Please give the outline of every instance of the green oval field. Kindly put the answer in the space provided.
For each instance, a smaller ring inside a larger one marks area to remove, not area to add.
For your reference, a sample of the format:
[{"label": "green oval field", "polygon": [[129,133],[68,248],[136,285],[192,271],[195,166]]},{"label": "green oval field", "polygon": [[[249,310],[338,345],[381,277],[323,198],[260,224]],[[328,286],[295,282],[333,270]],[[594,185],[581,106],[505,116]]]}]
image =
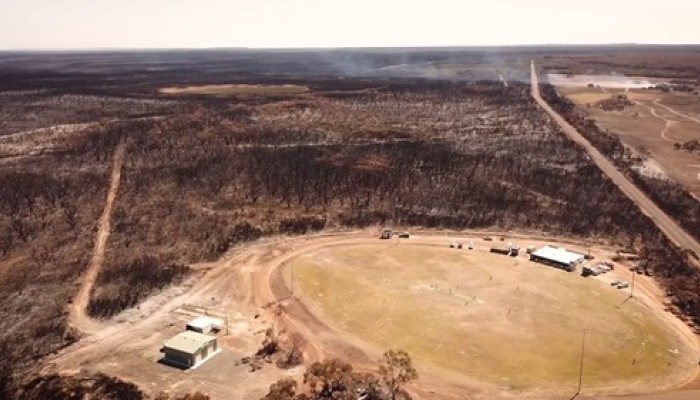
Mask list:
[{"label": "green oval field", "polygon": [[673,332],[667,324],[635,299],[625,301],[629,294],[598,281],[531,262],[524,257],[513,258],[485,252],[406,244],[393,246],[377,244],[327,248],[298,257],[288,263],[285,272],[292,276],[296,293],[319,318],[341,332],[349,334],[376,349],[399,348],[409,351],[420,368],[436,368],[468,376],[482,382],[514,389],[545,387],[572,387],[577,385],[584,326],[587,330],[583,379],[586,387],[623,387],[627,384],[668,384],[671,374],[687,362]]}]

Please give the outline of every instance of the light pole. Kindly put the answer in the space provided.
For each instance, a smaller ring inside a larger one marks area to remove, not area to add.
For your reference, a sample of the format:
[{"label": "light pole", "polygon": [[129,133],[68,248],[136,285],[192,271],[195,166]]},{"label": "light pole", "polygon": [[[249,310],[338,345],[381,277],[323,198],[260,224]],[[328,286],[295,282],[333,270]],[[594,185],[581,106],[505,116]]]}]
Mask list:
[{"label": "light pole", "polygon": [[576,395],[574,397],[578,396],[581,392],[582,386],[582,379],[583,367],[585,352],[585,346],[586,334],[588,329],[587,328],[583,328],[583,334],[582,343],[581,354],[580,363],[579,374],[578,387]]}]

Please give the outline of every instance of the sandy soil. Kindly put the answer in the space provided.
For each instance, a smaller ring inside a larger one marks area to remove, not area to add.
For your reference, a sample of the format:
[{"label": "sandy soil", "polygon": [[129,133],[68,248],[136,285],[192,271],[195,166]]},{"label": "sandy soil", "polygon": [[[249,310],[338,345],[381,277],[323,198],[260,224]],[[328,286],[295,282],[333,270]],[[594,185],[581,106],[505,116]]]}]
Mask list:
[{"label": "sandy soil", "polygon": [[[182,393],[194,390],[206,391],[215,399],[253,399],[261,397],[271,383],[284,376],[300,377],[302,370],[285,371],[268,364],[255,373],[249,373],[247,367],[237,363],[241,356],[250,356],[259,348],[265,329],[272,326],[287,332],[298,331],[309,341],[304,354],[308,362],[336,355],[354,363],[360,369],[374,369],[378,349],[366,346],[356,338],[338,331],[314,316],[303,302],[292,296],[279,267],[296,257],[330,247],[377,243],[375,230],[287,238],[283,237],[261,240],[253,244],[234,249],[217,262],[195,265],[198,274],[181,286],[174,287],[152,297],[137,308],[126,311],[51,359],[48,368],[55,371],[69,372],[84,369],[101,371],[135,382],[151,393],[167,390],[172,393]],[[228,331],[219,334],[223,352],[195,371],[180,371],[158,363],[162,342],[183,329],[187,320],[204,313],[226,316]],[[517,398],[518,393],[469,385],[458,375],[427,369],[411,390],[418,399],[487,398]],[[675,321],[675,317],[665,312],[658,296],[663,295],[647,277],[638,277],[635,298],[647,305],[650,311],[677,325],[681,339],[698,351],[697,341],[686,325]],[[415,240],[444,245],[456,234],[430,232]],[[537,244],[547,240],[529,235],[506,234],[520,243]],[[562,394],[558,388],[547,387],[540,394],[548,398]],[[610,254],[613,249],[597,245],[593,250],[602,256]],[[464,240],[480,241],[483,234],[459,235]],[[568,244],[568,248],[587,252],[588,244]],[[690,381],[698,372],[690,369],[685,377]],[[626,270],[620,267],[621,275]]]}]

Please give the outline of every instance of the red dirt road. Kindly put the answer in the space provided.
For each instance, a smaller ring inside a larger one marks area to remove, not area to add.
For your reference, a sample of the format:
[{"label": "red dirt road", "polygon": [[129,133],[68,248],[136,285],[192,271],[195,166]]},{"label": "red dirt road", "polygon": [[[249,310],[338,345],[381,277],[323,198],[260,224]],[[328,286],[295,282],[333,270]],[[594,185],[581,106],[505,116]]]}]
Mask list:
[{"label": "red dirt road", "polygon": [[116,147],[114,152],[110,184],[103,213],[100,218],[91,261],[79,291],[73,301],[69,311],[71,325],[82,332],[91,332],[95,331],[95,322],[86,315],[86,308],[89,301],[90,293],[103,262],[106,243],[110,233],[111,225],[111,219],[114,203],[117,195],[120,182],[122,165],[125,157],[127,144],[123,139]]}]

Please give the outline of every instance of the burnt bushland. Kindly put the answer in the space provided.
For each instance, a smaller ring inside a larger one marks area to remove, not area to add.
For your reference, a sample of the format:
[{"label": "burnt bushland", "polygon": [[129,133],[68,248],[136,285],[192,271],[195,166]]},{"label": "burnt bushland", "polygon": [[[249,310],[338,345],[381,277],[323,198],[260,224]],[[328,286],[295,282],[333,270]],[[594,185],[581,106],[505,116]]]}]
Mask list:
[{"label": "burnt bushland", "polygon": [[[11,361],[26,366],[78,339],[66,323],[66,310],[90,260],[97,222],[104,205],[114,147],[121,139],[129,142],[104,265],[90,298],[89,314],[103,319],[113,316],[187,276],[189,263],[215,259],[238,245],[272,234],[301,234],[327,229],[389,225],[434,228],[523,230],[612,242],[644,251],[666,287],[673,288],[678,305],[688,314],[700,317],[698,273],[640,212],[532,102],[527,85],[484,82],[446,82],[404,79],[292,79],[293,83],[306,84],[312,91],[301,95],[164,98],[139,77],[119,76],[122,87],[104,79],[67,81],[32,80],[23,92],[21,82],[0,95],[1,109],[13,111],[0,132],[0,291],[0,342],[13,350]],[[184,82],[164,78],[163,84],[209,82],[189,75]],[[69,130],[50,128],[55,125],[84,124]],[[612,152],[621,151],[614,142],[603,139]]]}]

